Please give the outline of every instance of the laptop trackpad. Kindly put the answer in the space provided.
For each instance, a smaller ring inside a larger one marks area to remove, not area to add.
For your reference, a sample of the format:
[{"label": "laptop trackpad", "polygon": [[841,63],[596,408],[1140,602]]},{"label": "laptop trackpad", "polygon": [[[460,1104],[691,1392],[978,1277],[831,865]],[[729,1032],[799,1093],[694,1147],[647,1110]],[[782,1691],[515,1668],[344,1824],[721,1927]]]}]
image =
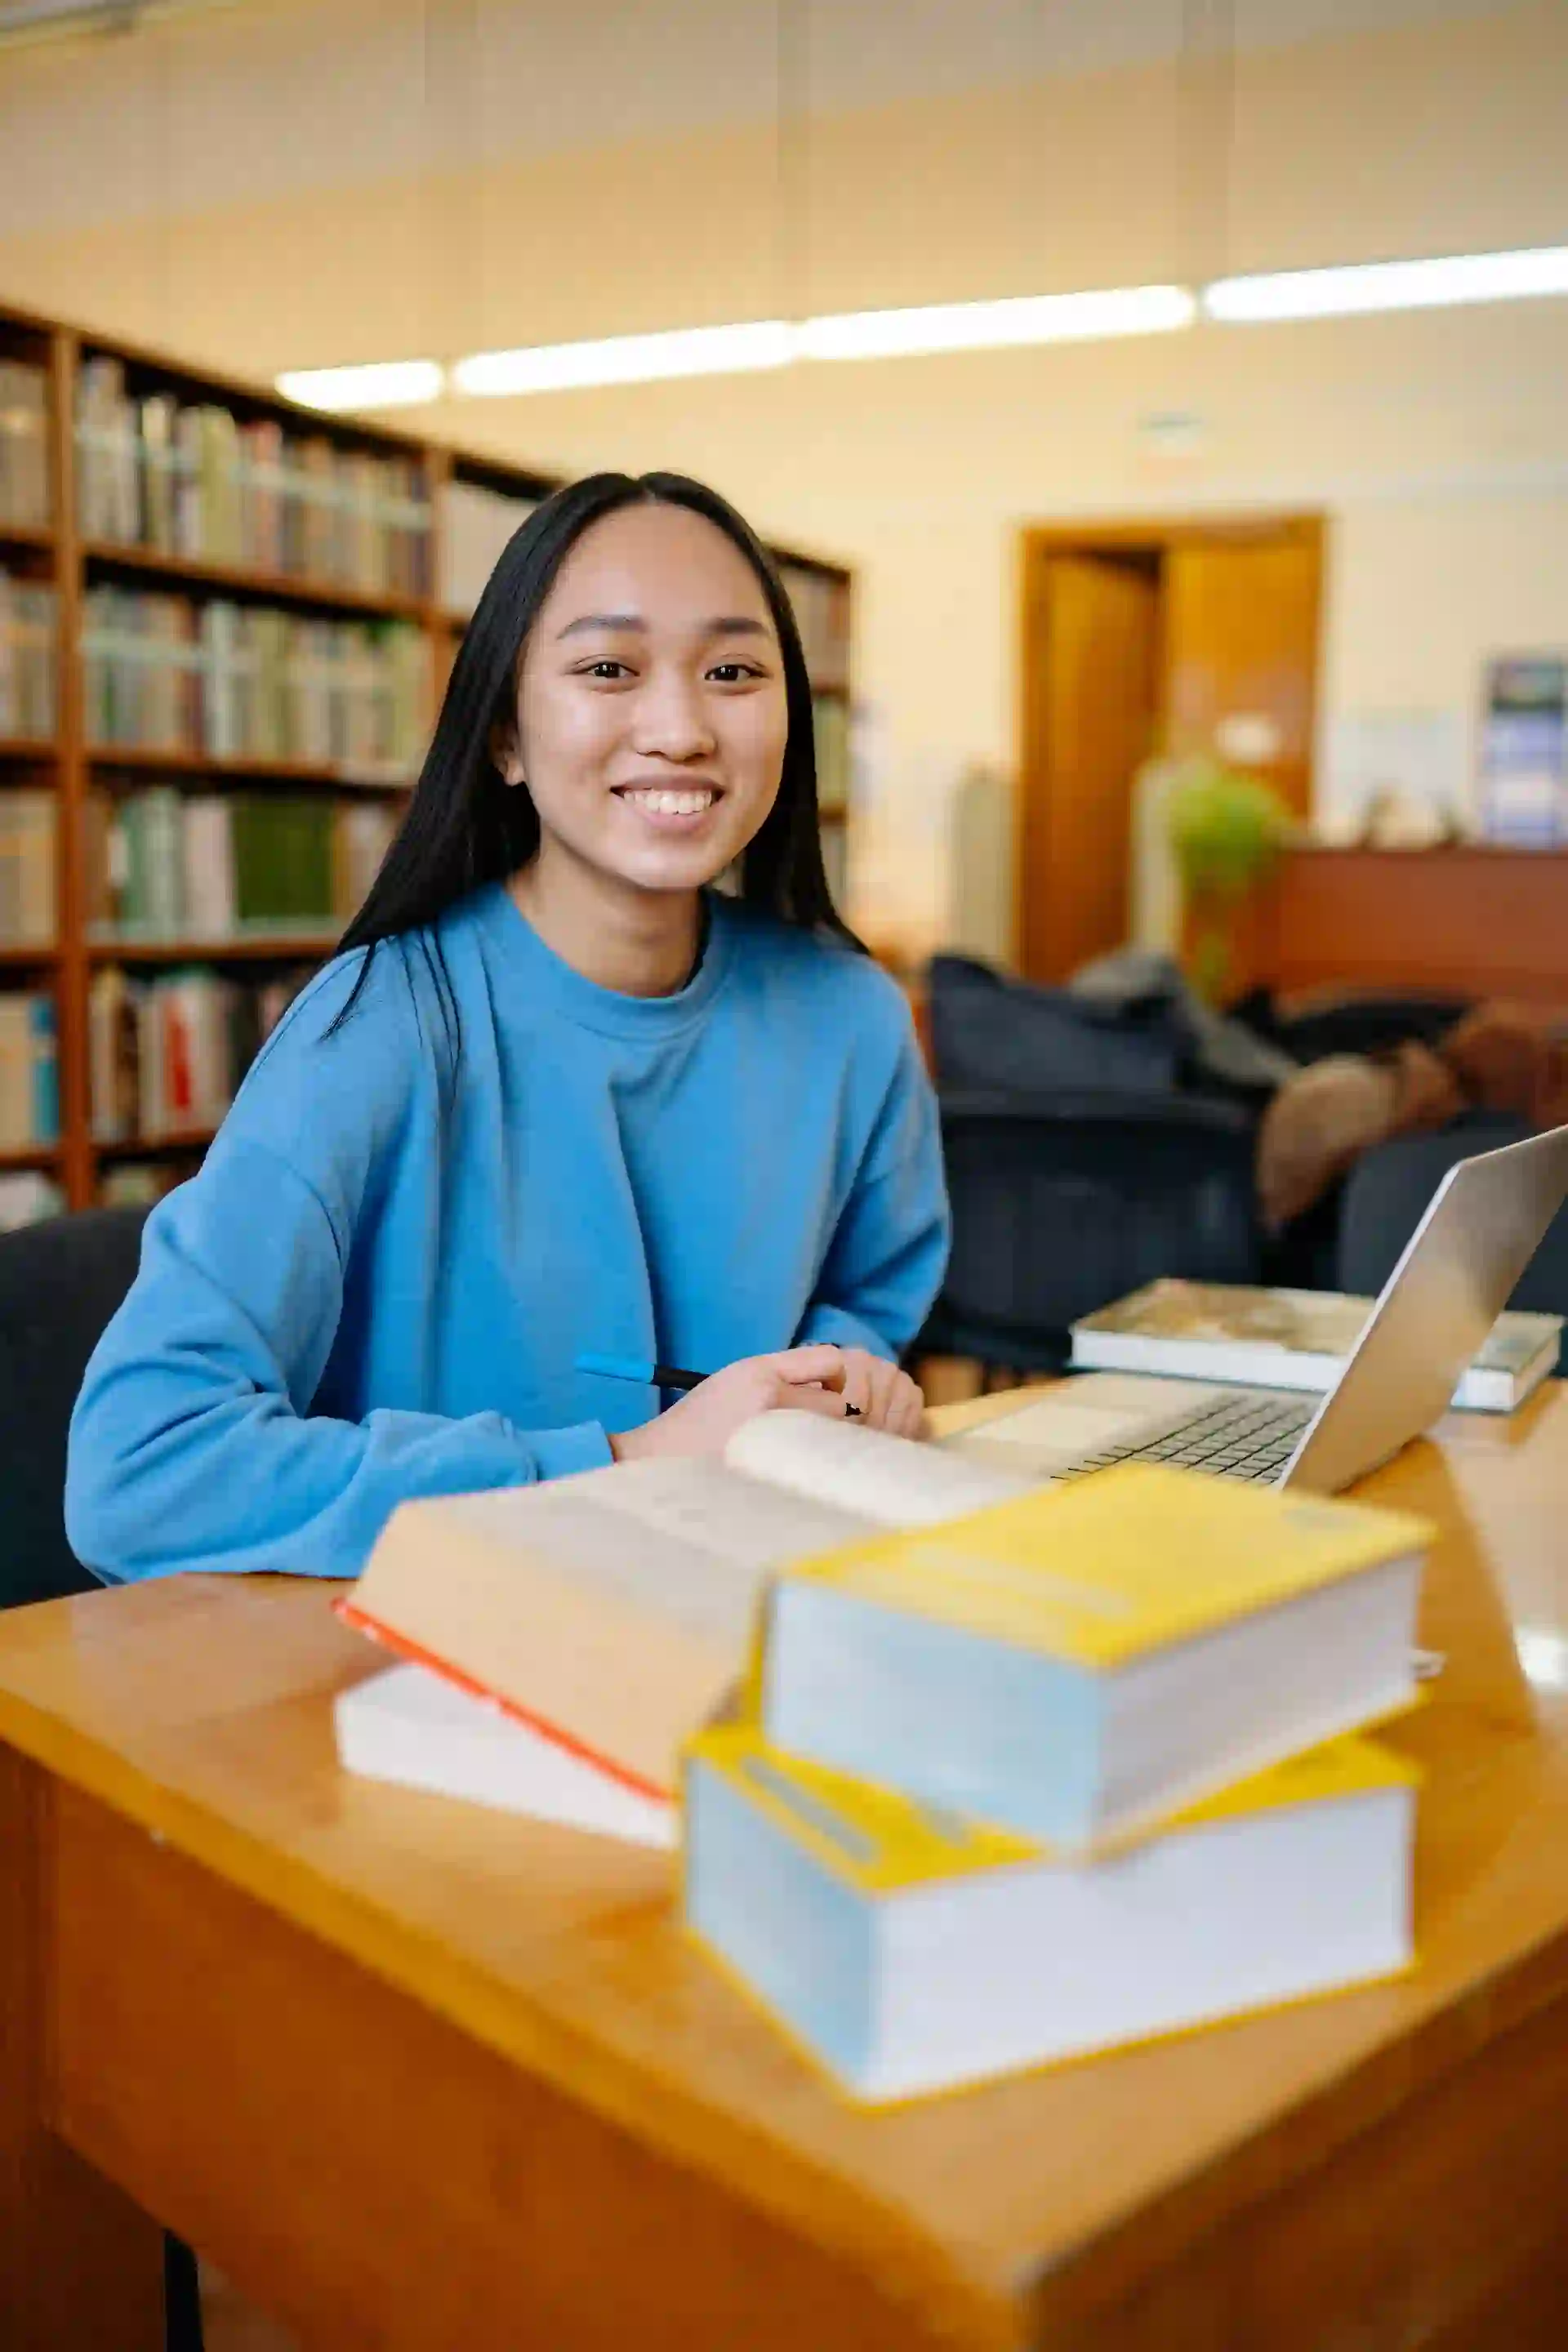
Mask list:
[{"label": "laptop trackpad", "polygon": [[1168,1428],[1203,1411],[1206,1404],[1234,1391],[1197,1381],[1116,1373],[1084,1374],[977,1429],[942,1439],[943,1449],[1041,1480],[1106,1447],[1152,1442]]}]

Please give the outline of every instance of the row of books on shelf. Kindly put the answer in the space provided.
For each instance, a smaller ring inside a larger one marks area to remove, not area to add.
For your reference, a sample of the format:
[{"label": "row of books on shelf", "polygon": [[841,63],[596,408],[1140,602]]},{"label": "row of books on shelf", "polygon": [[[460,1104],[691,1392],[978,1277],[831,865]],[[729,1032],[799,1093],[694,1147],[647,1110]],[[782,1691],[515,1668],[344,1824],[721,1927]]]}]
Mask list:
[{"label": "row of books on shelf", "polygon": [[[118,797],[96,793],[87,803],[86,918],[92,939],[216,943],[268,930],[327,933],[341,929],[363,902],[395,831],[396,816],[384,803],[269,793],[183,793],[171,785],[151,785]],[[0,791],[0,945],[48,947],[55,942],[57,801],[54,792],[29,788]]]},{"label": "row of books on shelf", "polygon": [[785,561],[778,568],[796,620],[809,677],[816,689],[840,693],[847,688],[849,678],[850,601],[847,583],[830,573]]},{"label": "row of books on shelf", "polygon": [[838,696],[817,696],[814,698],[813,710],[818,808],[825,813],[836,814],[843,811],[849,802],[851,776],[850,716],[848,704]]},{"label": "row of books on shelf", "polygon": [[453,479],[442,485],[439,494],[438,576],[436,599],[443,614],[466,620],[473,614],[492,571],[511,537],[533,511],[539,500],[519,494],[507,494],[481,485]]},{"label": "row of books on shelf", "polygon": [[22,530],[47,529],[50,513],[47,447],[47,394],[45,370],[32,362],[0,357],[0,524]]},{"label": "row of books on shelf", "polygon": [[219,1125],[251,1061],[295,995],[319,966],[306,962],[258,975],[230,975],[198,967],[139,979],[110,964],[95,972],[89,993],[89,1040],[92,1138],[102,1145],[135,1140],[153,1145],[163,1138],[202,1135]]},{"label": "row of books on shelf", "polygon": [[[721,1464],[610,1466],[554,1487],[404,1503],[392,1516],[339,1612],[404,1661],[338,1696],[339,1757],[349,1769],[679,1852],[678,1905],[695,1942],[850,2096],[871,2102],[916,2096],[1367,1981],[1410,1966],[1416,1769],[1368,1728],[1418,1696],[1417,1609],[1430,1526],[1406,1516],[1135,1462],[1052,1486],[1028,1406],[982,1433],[924,1444],[796,1412],[764,1413],[732,1436]],[[656,1541],[657,1567],[628,1583],[621,1564],[641,1525]]]},{"label": "row of books on shelf", "polygon": [[0,1151],[27,1150],[53,1146],[59,1139],[59,1124],[56,1013],[53,994],[43,991],[11,989],[0,992]]},{"label": "row of books on shelf", "polygon": [[87,804],[86,917],[92,938],[214,942],[270,929],[324,934],[341,929],[363,904],[396,829],[396,814],[384,803],[272,792],[189,793],[161,783],[121,795],[94,794]]},{"label": "row of books on shelf", "polygon": [[832,902],[842,917],[847,911],[849,886],[849,844],[847,833],[843,827],[828,826],[822,829],[821,839],[824,871]]},{"label": "row of books on shelf", "polygon": [[67,1205],[65,1192],[58,1180],[41,1170],[0,1171],[0,1233],[11,1232],[64,1213]]},{"label": "row of books on shelf", "polygon": [[58,709],[57,597],[53,586],[16,576],[0,565],[0,738],[50,739],[56,733]]},{"label": "row of books on shelf", "polygon": [[279,609],[104,585],[89,590],[84,601],[83,659],[86,736],[93,747],[181,751],[219,759],[321,765],[369,782],[402,781],[417,769],[427,731],[431,687],[430,644],[415,624],[305,618]]},{"label": "row of books on shelf", "polygon": [[9,947],[50,946],[56,938],[56,794],[51,791],[25,788],[0,790],[0,945]]},{"label": "row of books on shelf", "polygon": [[76,425],[79,524],[84,538],[210,563],[341,585],[356,593],[421,597],[429,593],[431,512],[421,458],[416,454],[378,454],[343,446],[324,434],[300,433],[270,417],[241,419],[219,400],[184,403],[169,391],[132,394],[121,361],[102,354],[84,361],[78,379]]}]

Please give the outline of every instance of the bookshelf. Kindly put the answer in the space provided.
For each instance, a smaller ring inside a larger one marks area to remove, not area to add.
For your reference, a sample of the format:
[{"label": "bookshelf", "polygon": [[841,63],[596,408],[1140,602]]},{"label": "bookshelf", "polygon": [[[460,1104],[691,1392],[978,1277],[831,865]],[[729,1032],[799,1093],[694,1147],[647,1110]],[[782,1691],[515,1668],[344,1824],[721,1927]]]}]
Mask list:
[{"label": "bookshelf", "polygon": [[[194,1170],[252,1052],[301,980],[334,950],[402,811],[474,599],[510,530],[562,478],[349,417],[321,415],[256,385],[58,320],[0,307],[0,1177],[44,1180],[34,1213],[151,1193]],[[852,578],[841,565],[774,546],[808,651],[823,774],[825,855],[840,895],[847,850]]]}]

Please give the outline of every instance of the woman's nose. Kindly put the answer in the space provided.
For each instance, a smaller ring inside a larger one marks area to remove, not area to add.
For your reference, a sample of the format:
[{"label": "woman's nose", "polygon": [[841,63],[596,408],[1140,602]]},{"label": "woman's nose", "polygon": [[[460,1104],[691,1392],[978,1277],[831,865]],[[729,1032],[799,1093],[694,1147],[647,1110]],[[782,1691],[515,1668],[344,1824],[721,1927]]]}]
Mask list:
[{"label": "woman's nose", "polygon": [[713,749],[712,732],[696,681],[674,673],[649,678],[638,698],[634,738],[638,751],[682,761],[698,757]]}]

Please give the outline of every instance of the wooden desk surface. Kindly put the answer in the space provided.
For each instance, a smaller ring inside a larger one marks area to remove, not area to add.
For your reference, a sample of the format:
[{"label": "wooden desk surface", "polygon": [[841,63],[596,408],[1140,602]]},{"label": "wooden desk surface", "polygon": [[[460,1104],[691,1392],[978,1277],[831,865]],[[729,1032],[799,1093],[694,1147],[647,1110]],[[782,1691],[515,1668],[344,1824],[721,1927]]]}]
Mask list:
[{"label": "wooden desk surface", "polygon": [[[706,2218],[682,2241],[681,2208],[731,2211],[760,2296],[752,2325],[703,2335],[686,2308],[681,2340],[817,2349],[832,2344],[1257,2347],[1450,2344],[1510,2253],[1548,2246],[1568,2218],[1568,1385],[1550,1387],[1511,1422],[1456,1415],[1362,1491],[1434,1516],[1444,1528],[1427,1582],[1426,1635],[1450,1655],[1433,1700],[1399,1736],[1426,1766],[1416,1860],[1420,1969],[1406,1980],[885,2114],[841,2105],[679,1934],[668,1858],[342,1775],[333,1756],[329,1699],[381,1662],[332,1618],[321,1583],[189,1578],[17,1612],[0,1620],[0,1738],[65,1784],[52,1911],[65,2012],[51,2114],[61,2137],[210,2251],[279,2315],[342,2327],[342,2344],[458,2343],[388,2310],[352,2327],[353,2284],[284,2286],[293,2161],[250,2195],[253,2221],[226,2241],[217,2193],[161,2125],[136,2143],[104,2084],[184,2005],[198,2067],[289,1997],[268,1921],[304,1931],[340,2000],[314,2046],[279,2052],[278,2097],[300,2103],[299,2167],[308,2175],[311,2063],[324,2085],[338,2056],[358,2067],[372,2112],[384,2054],[390,2081],[432,2012],[530,2084],[611,2128],[592,2167],[562,2129],[563,2205],[517,2205],[516,2259],[548,2270],[574,2230],[589,2273],[623,2171],[664,2184],[647,2216],[640,2341],[661,2344],[660,2268],[706,2259]],[[200,1875],[244,1894],[255,1962],[222,1956],[197,1907],[165,1915],[177,1990],[122,1991],[110,1895],[135,1909],[127,1823],[153,1832],[188,1903]],[[413,2113],[374,2118],[404,2171],[468,2163],[472,2135],[441,2086]],[[781,2246],[815,2260],[808,2328],[779,2298],[770,2266]],[[389,2205],[368,2218],[392,2272],[418,2220]],[[254,2091],[226,2076],[218,2130],[245,2144]],[[563,2305],[542,2344],[609,2344],[609,2323],[571,2326]],[[375,2021],[372,2053],[333,2045],[358,2013]],[[498,2141],[479,2190],[507,2206]],[[1426,2284],[1439,2235],[1447,2301]],[[348,2216],[363,2185],[346,2178],[333,2194]],[[995,1398],[942,1417],[970,1421],[999,1409]]]}]

